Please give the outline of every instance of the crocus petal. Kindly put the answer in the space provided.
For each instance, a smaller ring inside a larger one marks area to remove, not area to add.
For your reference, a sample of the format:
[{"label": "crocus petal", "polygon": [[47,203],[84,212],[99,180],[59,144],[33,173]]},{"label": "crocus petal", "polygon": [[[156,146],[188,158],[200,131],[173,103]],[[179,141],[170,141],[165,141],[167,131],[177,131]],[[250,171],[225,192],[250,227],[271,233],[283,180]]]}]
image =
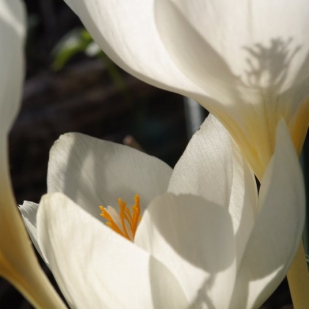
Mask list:
[{"label": "crocus petal", "polygon": [[154,308],[186,308],[187,302],[177,281],[170,271],[162,264],[146,252],[113,231],[98,220],[94,218],[61,193],[53,193],[43,197],[40,204],[37,221],[39,241],[41,248],[48,260],[52,271],[61,289],[72,308],[104,308],[109,309],[120,308],[135,309]]},{"label": "crocus petal", "polygon": [[309,118],[308,86],[309,82],[308,70],[309,66],[309,44],[307,39],[309,26],[307,1],[299,0],[292,3],[288,1],[254,1],[242,0],[235,5],[229,1],[212,1],[194,0],[189,3],[184,0],[157,0],[155,6],[157,27],[164,45],[179,68],[193,81],[203,89],[220,104],[207,100],[198,101],[215,114],[231,133],[257,175],[261,180],[274,149],[275,133],[277,124],[282,117],[286,119],[296,148],[300,152],[308,126]]},{"label": "crocus petal", "polygon": [[137,77],[153,85],[191,97],[211,111],[228,129],[260,181],[274,151],[275,133],[278,121],[283,117],[286,121],[293,138],[294,145],[300,154],[309,122],[308,78],[309,55],[307,5],[306,0],[298,0],[292,4],[287,0],[282,1],[254,1],[242,0],[236,6],[227,1],[212,1],[194,0],[189,3],[184,0],[133,0],[129,2],[125,0],[104,1],[94,0],[65,0],[79,16],[98,44],[118,65]]},{"label": "crocus petal", "polygon": [[236,271],[234,237],[231,219],[226,209],[207,201],[202,198],[191,195],[175,195],[168,193],[151,202],[144,214],[135,237],[135,243],[151,253],[171,270],[182,286],[188,300],[193,308],[227,308],[233,289]]},{"label": "crocus petal", "polygon": [[234,233],[236,238],[237,256],[241,257],[248,238],[255,221],[256,208],[257,202],[257,190],[254,176],[250,168],[232,141],[227,131],[223,126],[213,115],[209,115],[199,130],[194,135],[190,141],[184,153],[176,165],[173,172],[169,185],[168,191],[177,194],[184,194],[188,193],[200,196],[221,206],[227,207],[232,218]]},{"label": "crocus petal", "polygon": [[158,87],[181,93],[188,96],[196,95],[211,100],[206,93],[186,76],[174,63],[161,40],[156,25],[154,8],[156,0],[132,0],[129,2],[125,0],[102,1],[94,0],[65,0],[67,3],[80,18],[97,43],[104,51],[107,55],[121,67],[138,78]]},{"label": "crocus petal", "polygon": [[48,192],[62,192],[91,214],[97,217],[100,205],[117,207],[117,201],[120,197],[129,204],[133,203],[133,199],[136,194],[140,195],[141,203],[141,207],[146,207],[151,200],[158,195],[166,192],[172,170],[168,165],[157,159],[129,147],[75,133],[71,133],[61,136],[60,138],[51,149],[48,170]]},{"label": "crocus petal", "polygon": [[[292,3],[288,0],[280,1],[256,1],[240,0],[235,7],[229,0],[215,1],[192,0],[189,4],[186,0],[157,0],[155,8],[157,13],[156,18],[159,32],[167,48],[180,68],[192,79],[203,88],[211,88],[214,83],[218,86],[217,90],[225,92],[231,87],[230,82],[242,81],[249,88],[259,88],[276,87],[280,93],[308,78],[307,74],[309,63],[304,61],[308,58],[309,44],[307,39],[309,23],[307,2],[303,0],[298,0]],[[303,63],[306,67],[302,68]],[[300,70],[303,74],[299,75]]]},{"label": "crocus petal", "polygon": [[28,233],[34,246],[43,259],[48,266],[48,262],[43,255],[39,246],[38,242],[37,229],[37,225],[36,223],[37,219],[37,215],[39,204],[27,201],[24,201],[23,205],[19,205],[19,210],[21,214]]},{"label": "crocus petal", "polygon": [[219,205],[223,205],[228,206],[231,192],[233,172],[231,140],[229,134],[223,126],[213,115],[209,115],[199,130],[194,135],[190,141],[184,153],[176,165],[173,172],[168,188],[168,192],[179,194],[191,194],[203,197],[208,200]]},{"label": "crocus petal", "polygon": [[247,242],[255,223],[257,211],[257,198],[258,200],[257,185],[253,173],[248,164],[235,145],[233,144],[232,149],[233,147],[233,180],[230,199],[228,209],[232,219],[235,238],[236,246],[236,250],[237,266],[241,262],[242,256],[246,246]]},{"label": "crocus petal", "polygon": [[8,132],[15,118],[21,102],[22,84],[24,75],[23,46],[23,40],[25,35],[24,22],[25,22],[24,9],[20,1],[13,1],[3,0],[0,4],[0,39],[1,43],[0,50],[0,109],[1,120],[0,124],[1,128],[0,133],[2,139]]},{"label": "crocus petal", "polygon": [[238,272],[233,299],[229,309],[248,308],[258,308],[261,304],[279,284],[285,275],[295,254],[298,247],[304,225],[305,213],[305,197],[302,173],[298,162],[298,158],[293,147],[288,130],[283,120],[279,123],[277,131],[276,150],[271,162],[265,174],[260,191],[259,210],[258,216],[253,230],[248,241]]},{"label": "crocus petal", "polygon": [[25,16],[24,7],[21,1],[17,0],[1,0],[0,5],[0,118],[1,116],[0,125],[0,275],[9,281],[37,308],[66,308],[43,273],[37,260],[17,209],[12,190],[8,166],[8,158],[7,135],[19,108],[20,104],[23,75],[23,45],[25,33]]}]

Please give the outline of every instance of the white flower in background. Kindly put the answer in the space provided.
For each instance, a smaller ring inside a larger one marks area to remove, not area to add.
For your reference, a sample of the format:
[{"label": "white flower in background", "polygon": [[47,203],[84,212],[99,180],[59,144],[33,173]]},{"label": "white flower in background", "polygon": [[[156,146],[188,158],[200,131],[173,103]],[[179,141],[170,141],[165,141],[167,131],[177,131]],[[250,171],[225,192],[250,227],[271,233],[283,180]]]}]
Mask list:
[{"label": "white flower in background", "polygon": [[21,1],[17,0],[0,0],[0,48],[0,275],[12,283],[32,304],[38,308],[46,309],[65,308],[65,307],[45,276],[39,265],[20,216],[18,212],[12,190],[8,164],[8,134],[19,108],[21,100],[22,86],[24,75],[23,46],[25,34],[25,16],[24,7]]},{"label": "white flower in background", "polygon": [[[303,182],[297,156],[284,121],[278,124],[275,152],[265,174],[258,197],[254,176],[247,164],[231,141],[227,132],[215,118],[210,116],[192,139],[174,171],[163,162],[134,149],[75,133],[64,134],[51,149],[48,171],[48,194],[43,197],[39,205],[26,201],[20,210],[33,241],[53,273],[71,308],[115,308],[140,309],[185,308],[234,309],[258,308],[281,282],[290,264],[298,246],[303,228],[305,207]],[[125,201],[130,205],[136,195],[133,221],[137,223],[139,203],[142,216],[133,239],[135,225],[126,224],[127,235],[131,233],[132,242],[121,236],[106,225],[100,215],[99,205],[104,205],[106,213],[113,217],[109,221],[114,229],[124,230],[121,220],[129,214],[125,209],[120,216],[111,208]]]},{"label": "white flower in background", "polygon": [[285,118],[296,149],[300,153],[309,123],[309,102],[308,98],[309,84],[309,6],[306,0],[289,1],[265,0],[241,0],[236,3],[226,0],[87,0],[65,0],[82,21],[97,43],[118,65],[140,79],[153,85],[185,95],[194,99],[211,111],[227,128],[260,180],[274,151],[276,126],[281,118]]}]

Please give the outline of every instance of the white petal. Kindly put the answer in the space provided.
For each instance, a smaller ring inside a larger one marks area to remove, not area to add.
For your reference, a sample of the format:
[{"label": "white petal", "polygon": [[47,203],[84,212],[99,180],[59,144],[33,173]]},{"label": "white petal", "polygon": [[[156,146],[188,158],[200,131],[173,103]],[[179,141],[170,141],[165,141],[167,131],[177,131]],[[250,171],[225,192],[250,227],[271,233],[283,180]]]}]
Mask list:
[{"label": "white petal", "polygon": [[0,7],[0,122],[0,258],[0,276],[12,283],[35,307],[40,308],[66,308],[65,307],[43,272],[36,258],[25,229],[17,209],[12,189],[10,176],[9,173],[7,136],[11,127],[19,107],[22,89],[22,83],[24,71],[23,64],[23,47],[25,31],[25,9],[22,1],[16,0],[0,0]]},{"label": "white petal", "polygon": [[25,225],[28,233],[34,246],[41,256],[46,264],[48,265],[48,262],[44,257],[38,243],[37,228],[37,226],[36,221],[39,204],[34,203],[29,201],[24,201],[23,205],[20,205],[19,208],[20,211]]},{"label": "white petal", "polygon": [[186,301],[178,283],[169,270],[162,264],[146,252],[117,234],[87,213],[61,193],[55,193],[44,196],[41,201],[38,214],[38,233],[40,245],[50,264],[51,269],[62,291],[70,304],[71,308],[84,309],[97,308],[116,309],[114,308],[134,309],[186,308]]},{"label": "white petal", "polygon": [[191,97],[204,106],[218,118],[230,132],[256,175],[261,180],[274,149],[275,132],[278,121],[281,117],[285,118],[293,135],[296,146],[300,152],[307,128],[309,114],[308,104],[303,101],[309,94],[309,79],[308,70],[309,62],[308,23],[308,8],[306,0],[297,0],[296,4],[286,0],[258,1],[241,0],[236,6],[228,0],[218,1],[193,0],[189,2],[185,0],[105,0],[65,0],[79,16],[98,44],[118,65],[137,77],[153,85]]},{"label": "white petal", "polygon": [[191,139],[183,155],[175,166],[169,185],[168,191],[177,194],[183,193],[184,194],[188,193],[200,196],[221,206],[228,208],[232,218],[237,250],[237,262],[239,263],[247,240],[254,224],[256,211],[257,199],[257,190],[254,176],[248,165],[235,146],[226,130],[223,126],[213,115],[210,114],[199,130]]},{"label": "white petal", "polygon": [[142,208],[147,206],[150,200],[166,191],[172,170],[169,166],[157,159],[129,147],[75,133],[71,133],[61,136],[51,149],[48,170],[48,192],[62,192],[91,214],[97,217],[100,212],[98,207],[101,205],[105,206],[111,206],[117,209],[117,201],[120,197],[130,205],[134,204],[134,196],[139,193]]},{"label": "white petal", "polygon": [[[221,91],[227,92],[241,82],[249,88],[254,89],[259,88],[276,87],[279,93],[287,89],[293,84],[300,83],[308,74],[300,76],[298,74],[304,64],[308,68],[309,62],[304,63],[309,51],[309,44],[307,39],[309,31],[308,9],[307,0],[298,0],[292,3],[287,0],[257,1],[241,0],[235,5],[228,0],[220,1],[191,0],[189,4],[186,0],[158,0],[155,7],[156,11],[156,19],[161,37],[176,63],[191,79],[211,93],[216,93],[219,97]],[[297,75],[299,80],[294,81]]]},{"label": "white petal", "polygon": [[0,135],[5,136],[8,132],[16,116],[21,101],[22,83],[24,76],[24,61],[23,48],[25,33],[25,14],[23,4],[18,0],[2,0],[0,3],[0,82],[0,113],[1,117],[0,126]]},{"label": "white petal", "polygon": [[223,126],[213,115],[209,115],[199,130],[194,135],[190,141],[184,153],[178,162],[175,167],[169,184],[168,191],[177,194],[184,194],[188,193],[204,197],[206,199],[219,205],[227,207],[229,203],[232,183],[233,172],[231,140],[229,134]]},{"label": "white petal", "polygon": [[258,196],[257,191],[257,185],[253,173],[245,160],[235,145],[233,145],[233,180],[230,199],[228,208],[232,219],[236,244],[237,260],[237,264],[239,264],[242,258],[243,253],[250,235],[255,223],[257,210],[257,200]]},{"label": "white petal", "polygon": [[184,94],[188,96],[194,96],[209,97],[205,93],[181,72],[170,57],[157,31],[154,8],[156,0],[133,0],[129,1],[123,0],[109,0],[105,1],[91,0],[65,0],[68,4],[80,18],[97,43],[111,59],[134,76],[158,87]]},{"label": "white petal", "polygon": [[257,219],[239,268],[233,300],[229,309],[248,308],[257,308],[269,296],[282,280],[294,257],[300,241],[304,224],[305,212],[305,199],[303,179],[297,156],[294,148],[291,142],[289,133],[285,124],[282,120],[278,126],[277,132],[276,151],[263,179],[259,199],[259,211]]},{"label": "white petal", "polygon": [[234,238],[231,219],[227,210],[203,199],[192,195],[174,195],[169,193],[155,199],[146,210],[138,228],[135,238],[135,243],[150,252],[170,269],[183,287],[192,308],[227,308],[233,288],[236,268]]},{"label": "white petal", "polygon": [[155,6],[157,27],[165,46],[179,69],[194,82],[208,93],[215,101],[201,99],[196,99],[218,118],[230,132],[257,176],[261,180],[274,150],[276,126],[282,117],[286,120],[293,137],[295,145],[300,153],[308,126],[309,114],[309,104],[307,99],[309,94],[309,43],[307,39],[309,34],[308,4],[306,0],[299,0],[295,2],[274,0],[270,1],[266,0],[239,0],[236,5],[229,0],[217,1],[193,0],[189,2],[185,0],[157,0]]}]

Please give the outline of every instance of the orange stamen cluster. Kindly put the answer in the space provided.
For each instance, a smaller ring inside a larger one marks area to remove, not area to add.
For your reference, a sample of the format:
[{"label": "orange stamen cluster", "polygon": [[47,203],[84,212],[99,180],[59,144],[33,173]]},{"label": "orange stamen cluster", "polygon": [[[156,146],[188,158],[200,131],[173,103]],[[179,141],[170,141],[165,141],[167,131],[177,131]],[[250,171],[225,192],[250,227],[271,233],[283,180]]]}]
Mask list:
[{"label": "orange stamen cluster", "polygon": [[129,240],[133,241],[137,228],[139,222],[141,218],[140,213],[140,199],[139,195],[135,195],[134,200],[135,204],[131,207],[132,211],[130,209],[124,201],[120,198],[118,199],[119,215],[114,208],[109,206],[106,208],[102,206],[99,207],[101,211],[100,216],[104,217],[107,221],[106,224],[116,232]]}]

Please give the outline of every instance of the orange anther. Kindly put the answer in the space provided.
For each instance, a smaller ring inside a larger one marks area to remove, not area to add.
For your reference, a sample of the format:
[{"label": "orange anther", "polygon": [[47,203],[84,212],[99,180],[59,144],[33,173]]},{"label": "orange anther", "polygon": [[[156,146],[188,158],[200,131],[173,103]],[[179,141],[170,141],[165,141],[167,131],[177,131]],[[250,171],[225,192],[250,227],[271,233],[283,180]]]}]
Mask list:
[{"label": "orange anther", "polygon": [[134,200],[135,204],[131,207],[132,211],[130,209],[126,204],[121,198],[118,199],[119,213],[112,207],[110,205],[106,208],[102,206],[99,207],[101,211],[100,216],[104,217],[107,221],[107,225],[113,229],[116,232],[129,240],[133,241],[139,223],[141,219],[140,212],[140,199],[139,195],[135,195]]}]

